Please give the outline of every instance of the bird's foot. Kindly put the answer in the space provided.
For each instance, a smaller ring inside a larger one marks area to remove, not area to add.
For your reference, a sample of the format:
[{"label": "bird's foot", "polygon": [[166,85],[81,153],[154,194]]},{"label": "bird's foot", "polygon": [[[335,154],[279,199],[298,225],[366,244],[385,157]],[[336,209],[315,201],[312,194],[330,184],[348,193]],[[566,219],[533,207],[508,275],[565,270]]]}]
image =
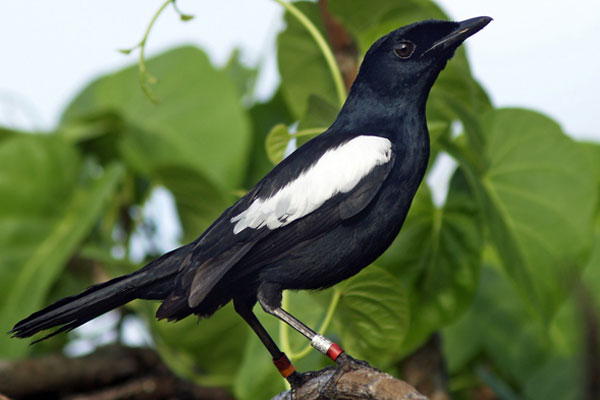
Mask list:
[{"label": "bird's foot", "polygon": [[350,356],[347,353],[343,352],[338,355],[335,361],[337,367],[335,371],[324,386],[319,391],[320,399],[333,399],[337,398],[336,389],[338,382],[343,375],[351,371],[362,369],[375,369],[370,364],[365,361],[356,359]]},{"label": "bird's foot", "polygon": [[275,365],[281,374],[287,381],[291,388],[290,393],[290,397],[292,400],[296,400],[296,390],[313,377],[310,372],[306,373],[299,373],[295,368],[287,356],[282,352],[281,355],[278,359],[274,359],[273,361]]},{"label": "bird's foot", "polygon": [[290,375],[286,379],[290,386],[290,400],[297,400],[297,390],[307,382],[314,378],[316,374],[314,371],[310,371],[302,373],[295,371]]},{"label": "bird's foot", "polygon": [[358,360],[348,355],[347,353],[343,352],[337,357],[336,362],[338,369],[347,372],[354,370],[361,369],[376,369],[367,362],[362,360]]},{"label": "bird's foot", "polygon": [[314,372],[310,371],[309,372],[301,373],[297,371],[296,371],[286,378],[287,382],[289,383],[292,390],[296,389],[300,387],[313,378],[314,374]]}]

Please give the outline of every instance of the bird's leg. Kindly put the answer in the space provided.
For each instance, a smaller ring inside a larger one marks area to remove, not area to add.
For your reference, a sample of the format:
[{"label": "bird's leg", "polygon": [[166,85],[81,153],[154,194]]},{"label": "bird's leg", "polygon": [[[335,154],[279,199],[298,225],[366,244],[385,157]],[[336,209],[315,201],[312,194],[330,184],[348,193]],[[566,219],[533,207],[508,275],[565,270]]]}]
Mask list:
[{"label": "bird's leg", "polygon": [[373,368],[367,363],[363,361],[355,359],[346,354],[340,346],[323,336],[317,333],[283,309],[281,307],[281,291],[276,287],[269,285],[263,283],[259,289],[257,295],[257,299],[265,311],[283,321],[310,340],[312,346],[335,362],[338,368],[323,387],[319,391],[321,398],[336,398],[336,386],[340,378],[347,372],[361,368]]},{"label": "bird's leg", "polygon": [[296,369],[286,355],[279,348],[262,325],[253,312],[250,304],[244,301],[234,300],[234,307],[236,311],[247,323],[253,330],[262,342],[272,356],[273,362],[280,373],[288,382],[292,388],[294,388],[302,384],[304,380],[300,374],[296,372]]},{"label": "bird's leg", "polygon": [[339,356],[345,351],[340,346],[323,336],[317,333],[286,311],[281,308],[281,290],[277,287],[271,284],[264,283],[258,288],[257,299],[265,311],[283,321],[310,340],[313,347],[322,353],[326,355],[333,361],[341,365],[342,360],[351,359],[350,357],[343,357],[339,360]]}]

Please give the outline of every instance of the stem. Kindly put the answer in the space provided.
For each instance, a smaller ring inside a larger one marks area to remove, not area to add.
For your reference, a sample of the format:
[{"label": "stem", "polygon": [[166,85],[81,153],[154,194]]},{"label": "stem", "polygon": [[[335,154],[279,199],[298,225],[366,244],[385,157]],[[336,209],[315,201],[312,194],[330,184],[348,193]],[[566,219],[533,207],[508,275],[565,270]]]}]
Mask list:
[{"label": "stem", "polygon": [[324,37],[316,27],[297,7],[283,0],[273,0],[282,6],[304,26],[313,38],[321,51],[325,59],[333,79],[333,80],[340,106],[344,103],[346,96],[346,91],[341,72],[333,54]]},{"label": "stem", "polygon": [[184,21],[188,21],[194,18],[194,16],[192,15],[183,13],[178,7],[176,1],[177,0],[173,0],[172,2],[174,10],[179,14],[181,20]]},{"label": "stem", "polygon": [[139,61],[140,83],[142,89],[148,98],[154,103],[158,103],[158,100],[151,90],[146,82],[155,83],[156,79],[148,73],[145,63],[145,46],[151,30],[159,16],[170,3],[174,2],[174,0],[166,0],[157,11],[153,16],[139,44],[140,52]]},{"label": "stem", "polygon": [[477,173],[475,163],[469,155],[468,149],[462,146],[457,145],[456,141],[445,139],[440,139],[439,142],[442,146],[443,150],[447,152],[451,157],[455,159],[465,174],[470,187],[473,192],[478,203],[481,209],[485,210],[485,192]]},{"label": "stem", "polygon": [[338,288],[334,288],[332,298],[329,306],[324,320],[319,328],[319,332],[325,332],[329,326],[333,316],[335,309],[336,309],[342,294],[342,290]]},{"label": "stem", "polygon": [[319,127],[317,128],[310,128],[301,130],[291,134],[289,135],[293,138],[294,137],[307,136],[319,134],[327,130],[327,127]]}]

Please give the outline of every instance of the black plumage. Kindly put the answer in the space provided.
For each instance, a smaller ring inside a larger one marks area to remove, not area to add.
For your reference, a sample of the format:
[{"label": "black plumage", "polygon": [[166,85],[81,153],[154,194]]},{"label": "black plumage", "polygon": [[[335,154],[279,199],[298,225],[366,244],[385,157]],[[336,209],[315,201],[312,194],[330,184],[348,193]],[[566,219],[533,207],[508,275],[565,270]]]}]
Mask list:
[{"label": "black plumage", "polygon": [[[282,289],[318,289],[330,286],[355,274],[374,260],[389,246],[401,228],[415,193],[424,175],[429,157],[429,139],[425,117],[426,100],[433,83],[458,46],[468,37],[489,23],[489,17],[479,17],[461,22],[425,21],[400,28],[381,38],[369,49],[343,108],[330,128],[298,149],[280,163],[243,197],[229,208],[195,241],[163,255],[138,271],[89,288],[80,294],[60,300],[16,324],[11,333],[17,337],[27,337],[48,328],[59,327],[53,334],[74,328],[107,311],[137,298],[163,301],[156,316],[176,321],[191,314],[207,317],[232,300],[236,309],[257,333],[277,362],[285,358],[253,314],[252,307],[258,300],[266,311],[282,319],[313,341],[313,345],[335,360],[339,354],[328,354],[332,344],[280,308]],[[296,376],[286,363],[277,366],[289,380]]]}]

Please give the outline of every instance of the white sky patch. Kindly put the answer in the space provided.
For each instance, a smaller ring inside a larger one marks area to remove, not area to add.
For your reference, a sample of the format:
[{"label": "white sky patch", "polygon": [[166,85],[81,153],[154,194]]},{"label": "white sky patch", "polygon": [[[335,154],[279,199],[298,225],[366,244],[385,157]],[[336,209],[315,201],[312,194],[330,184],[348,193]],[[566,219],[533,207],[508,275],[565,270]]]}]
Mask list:
[{"label": "white sky patch", "polygon": [[230,220],[235,225],[232,231],[236,234],[247,228],[257,229],[266,226],[270,229],[275,229],[286,225],[314,211],[329,199],[338,193],[346,193],[353,189],[361,179],[371,172],[377,166],[389,162],[391,157],[391,142],[385,138],[373,136],[360,136],[324,153],[322,157],[308,169],[269,198],[265,199],[258,198],[244,211]]},{"label": "white sky patch", "polygon": [[426,178],[426,181],[432,192],[433,203],[438,207],[442,207],[445,203],[449,188],[450,180],[456,169],[457,165],[455,160],[445,153],[440,153],[431,167],[430,171]]}]

